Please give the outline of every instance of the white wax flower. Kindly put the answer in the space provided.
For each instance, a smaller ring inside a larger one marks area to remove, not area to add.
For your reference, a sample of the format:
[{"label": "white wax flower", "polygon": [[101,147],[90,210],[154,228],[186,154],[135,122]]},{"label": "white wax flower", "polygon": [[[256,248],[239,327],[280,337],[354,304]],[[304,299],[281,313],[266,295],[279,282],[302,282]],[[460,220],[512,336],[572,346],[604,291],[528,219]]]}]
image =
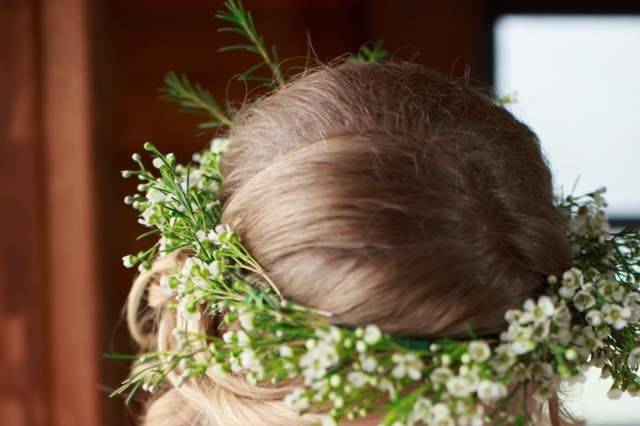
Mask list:
[{"label": "white wax flower", "polygon": [[504,384],[487,380],[481,380],[478,385],[477,392],[480,399],[486,404],[496,401],[503,398],[507,395],[507,389]]},{"label": "white wax flower", "polygon": [[217,137],[219,138],[214,138],[211,142],[211,148],[210,148],[213,153],[218,154],[224,153],[228,147],[230,143],[230,140],[226,138],[221,138]]},{"label": "white wax flower", "polygon": [[368,345],[373,345],[379,342],[382,336],[382,334],[380,330],[377,326],[373,325],[367,325],[364,329],[363,339]]},{"label": "white wax flower", "polygon": [[423,365],[422,361],[415,354],[411,353],[402,354],[398,353],[392,355],[392,361],[396,364],[392,371],[392,376],[399,379],[407,376],[414,380],[418,380],[421,378]]},{"label": "white wax flower", "polygon": [[359,388],[367,384],[368,380],[368,376],[362,372],[354,371],[355,372],[350,372],[347,376],[347,381],[356,388]]},{"label": "white wax flower", "polygon": [[469,345],[467,351],[473,361],[478,362],[483,362],[489,359],[491,352],[489,346],[486,342],[482,341],[472,341]]}]

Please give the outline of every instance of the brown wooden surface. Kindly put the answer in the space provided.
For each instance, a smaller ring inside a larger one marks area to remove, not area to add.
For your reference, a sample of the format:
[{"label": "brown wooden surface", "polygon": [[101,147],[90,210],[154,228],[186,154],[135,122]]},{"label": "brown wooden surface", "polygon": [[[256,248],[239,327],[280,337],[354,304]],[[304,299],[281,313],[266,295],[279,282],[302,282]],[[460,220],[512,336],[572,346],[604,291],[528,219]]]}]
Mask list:
[{"label": "brown wooden surface", "polygon": [[47,237],[43,221],[44,193],[41,187],[41,159],[39,107],[40,96],[37,33],[37,6],[34,1],[11,0],[0,3],[0,40],[4,41],[0,60],[0,179],[2,186],[0,193],[0,349],[0,423],[15,426],[45,425],[49,404],[47,348],[46,317],[46,295],[41,285],[46,274],[46,267],[42,261]]},{"label": "brown wooden surface", "polygon": [[92,129],[94,118],[92,106],[93,98],[91,51],[92,45],[89,2],[85,0],[60,0],[41,2],[42,57],[44,154],[47,173],[45,183],[48,240],[48,264],[47,279],[49,287],[52,379],[51,385],[52,407],[51,416],[53,425],[98,425],[100,417],[98,383],[99,348],[98,319],[98,285],[96,247],[98,243],[95,232],[95,186]]},{"label": "brown wooden surface", "polygon": [[[127,373],[127,364],[104,360],[101,353],[134,351],[121,320],[121,310],[134,272],[122,268],[120,258],[142,246],[134,240],[139,231],[133,211],[122,203],[122,198],[134,190],[136,182],[121,179],[118,172],[131,166],[130,156],[148,139],[185,161],[214,135],[195,131],[196,118],[177,114],[174,106],[158,101],[157,90],[168,70],[184,71],[210,89],[221,100],[228,95],[238,103],[247,95],[245,86],[232,80],[233,75],[256,61],[249,53],[216,53],[218,47],[238,41],[232,35],[218,33],[214,13],[223,3],[219,0],[1,0],[0,5],[0,132],[0,171],[3,184],[0,199],[0,422],[11,426],[70,425],[100,426],[133,424],[139,406],[127,411],[119,399],[108,400],[107,395]],[[258,29],[287,58],[293,57],[293,74],[308,52],[307,30],[316,55],[323,61],[356,49],[362,43],[383,36],[388,49],[405,59],[420,51],[417,61],[459,77],[469,64],[473,75],[479,66],[480,0],[449,2],[413,0],[399,4],[385,0],[246,0],[244,4],[252,10]]]},{"label": "brown wooden surface", "polygon": [[45,2],[9,0],[0,4],[3,51],[0,61],[2,108],[0,117],[2,186],[0,208],[2,259],[0,263],[0,324],[2,348],[0,390],[0,417],[3,425],[100,425],[100,397],[97,386],[99,356],[96,294],[99,284],[96,268],[93,201],[92,134],[90,43],[87,7],[85,0],[64,0]]}]

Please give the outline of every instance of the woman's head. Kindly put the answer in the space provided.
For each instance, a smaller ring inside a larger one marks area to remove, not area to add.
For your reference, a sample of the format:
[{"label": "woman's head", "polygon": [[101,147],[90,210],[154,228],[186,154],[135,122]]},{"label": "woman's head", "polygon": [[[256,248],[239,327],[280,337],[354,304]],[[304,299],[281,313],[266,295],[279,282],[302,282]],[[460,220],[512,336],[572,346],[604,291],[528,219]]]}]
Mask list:
[{"label": "woman's head", "polygon": [[223,220],[232,226],[286,297],[334,313],[336,322],[348,325],[374,323],[392,333],[417,336],[462,334],[467,323],[477,330],[490,332],[503,328],[503,314],[513,303],[542,292],[547,275],[564,271],[569,265],[570,255],[561,218],[553,202],[551,178],[535,135],[509,113],[463,81],[453,81],[413,63],[376,64],[349,62],[302,77],[241,113],[231,131],[232,145],[223,160]]},{"label": "woman's head", "polygon": [[[231,146],[223,158],[222,223],[229,223],[278,289],[289,299],[333,313],[331,321],[346,326],[373,324],[398,336],[463,336],[467,325],[483,335],[504,329],[504,311],[544,291],[546,276],[567,270],[571,258],[562,219],[554,204],[551,177],[534,133],[466,81],[452,81],[419,65],[402,62],[378,64],[349,61],[302,75],[273,93],[244,108],[237,116],[230,131]],[[239,378],[222,380],[214,375],[204,382],[170,391],[151,405],[146,424],[158,424],[156,418],[173,419],[167,425],[303,425],[310,420],[300,420],[279,401],[288,389],[251,387]],[[139,339],[159,348],[167,345],[176,314],[157,301],[159,333],[143,337],[134,317],[142,288],[171,268],[160,264],[153,272],[140,277],[130,303],[130,324]],[[186,423],[166,414],[173,410],[192,419]],[[210,322],[192,326],[207,330]]]}]

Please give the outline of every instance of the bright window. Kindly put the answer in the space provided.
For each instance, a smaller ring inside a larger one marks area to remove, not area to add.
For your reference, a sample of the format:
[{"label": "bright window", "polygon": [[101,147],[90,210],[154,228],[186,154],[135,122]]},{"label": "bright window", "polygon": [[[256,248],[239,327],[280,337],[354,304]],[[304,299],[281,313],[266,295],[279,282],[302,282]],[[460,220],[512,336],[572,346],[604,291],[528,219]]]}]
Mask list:
[{"label": "bright window", "polygon": [[[516,94],[517,102],[508,107],[537,133],[557,179],[556,183],[569,193],[579,175],[576,193],[587,192],[603,185],[608,187],[609,215],[619,219],[640,220],[640,16],[520,15],[504,15],[496,21],[494,28],[495,83],[498,95]],[[569,409],[579,416],[586,418],[589,426],[640,425],[639,400],[628,397],[612,402],[605,396],[612,382],[599,379],[599,371],[592,369],[585,384],[575,386],[564,399]]]},{"label": "bright window", "polygon": [[603,185],[608,187],[609,215],[617,219],[640,220],[640,15],[517,15],[501,16],[494,25],[495,88],[500,95],[516,94],[517,102],[509,108],[538,134],[556,177],[558,186],[569,192],[579,176],[576,193],[587,192]]}]

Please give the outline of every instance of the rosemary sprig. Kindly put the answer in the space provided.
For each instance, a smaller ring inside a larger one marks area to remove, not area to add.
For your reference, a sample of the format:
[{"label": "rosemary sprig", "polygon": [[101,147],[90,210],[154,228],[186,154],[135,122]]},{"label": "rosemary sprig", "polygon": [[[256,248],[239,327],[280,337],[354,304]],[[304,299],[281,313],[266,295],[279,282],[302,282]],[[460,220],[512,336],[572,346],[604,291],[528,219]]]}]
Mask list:
[{"label": "rosemary sprig", "polygon": [[[225,3],[226,10],[217,11],[216,18],[231,24],[231,26],[221,28],[217,31],[236,33],[251,43],[249,44],[238,44],[224,47],[218,50],[222,52],[242,50],[257,54],[261,57],[261,62],[251,67],[247,70],[240,74],[240,78],[250,81],[262,81],[271,82],[275,81],[278,85],[282,86],[285,82],[278,53],[275,45],[267,49],[263,37],[259,35],[255,27],[252,17],[251,12],[245,10],[241,2],[233,0],[227,0]],[[261,76],[257,76],[253,73],[265,66],[266,66],[272,71],[272,79]]]},{"label": "rosemary sprig", "polygon": [[185,73],[179,74],[170,71],[166,76],[164,81],[165,86],[160,89],[161,97],[167,101],[176,103],[180,106],[180,111],[195,114],[209,116],[210,120],[200,124],[199,128],[227,127],[230,123],[230,119],[210,92],[206,90],[198,83],[192,83]]},{"label": "rosemary sprig", "polygon": [[388,51],[384,48],[382,39],[377,40],[379,41],[373,42],[368,42],[363,44],[359,49],[358,53],[350,57],[354,60],[364,62],[381,62],[389,57]]}]

